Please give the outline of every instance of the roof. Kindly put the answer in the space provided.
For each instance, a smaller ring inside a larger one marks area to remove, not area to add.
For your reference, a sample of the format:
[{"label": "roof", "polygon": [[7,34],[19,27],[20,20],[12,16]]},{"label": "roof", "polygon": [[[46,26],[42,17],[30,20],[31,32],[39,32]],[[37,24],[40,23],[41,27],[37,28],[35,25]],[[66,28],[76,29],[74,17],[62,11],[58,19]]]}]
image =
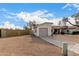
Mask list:
[{"label": "roof", "polygon": [[42,25],[47,24],[49,25],[52,25],[54,23],[50,22],[45,22],[38,25]]},{"label": "roof", "polygon": [[54,24],[51,22],[43,22],[45,23],[41,23],[44,24]]},{"label": "roof", "polygon": [[66,28],[71,29],[75,29],[79,27],[73,26],[52,26],[53,29],[64,29]]}]

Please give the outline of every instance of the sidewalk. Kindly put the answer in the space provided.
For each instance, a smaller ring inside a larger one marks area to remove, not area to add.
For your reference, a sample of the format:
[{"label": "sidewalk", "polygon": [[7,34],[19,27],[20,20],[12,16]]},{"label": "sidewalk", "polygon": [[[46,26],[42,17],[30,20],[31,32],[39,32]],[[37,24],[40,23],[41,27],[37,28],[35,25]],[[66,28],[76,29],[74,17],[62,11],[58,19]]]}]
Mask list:
[{"label": "sidewalk", "polygon": [[48,42],[57,46],[61,48],[63,48],[63,43],[68,43],[68,47],[69,55],[72,55],[70,56],[74,55],[78,56],[77,55],[79,56],[79,43],[69,41],[63,40],[57,40],[61,38],[59,38],[53,37],[55,38],[49,37],[39,37],[42,39]]}]

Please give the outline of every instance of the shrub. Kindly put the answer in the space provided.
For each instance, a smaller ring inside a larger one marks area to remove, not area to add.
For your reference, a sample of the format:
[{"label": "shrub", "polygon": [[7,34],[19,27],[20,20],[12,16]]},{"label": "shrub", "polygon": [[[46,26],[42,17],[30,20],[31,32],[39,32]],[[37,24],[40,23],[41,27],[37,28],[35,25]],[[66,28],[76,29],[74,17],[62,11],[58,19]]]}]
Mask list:
[{"label": "shrub", "polygon": [[74,35],[79,34],[79,31],[73,31],[72,34]]}]

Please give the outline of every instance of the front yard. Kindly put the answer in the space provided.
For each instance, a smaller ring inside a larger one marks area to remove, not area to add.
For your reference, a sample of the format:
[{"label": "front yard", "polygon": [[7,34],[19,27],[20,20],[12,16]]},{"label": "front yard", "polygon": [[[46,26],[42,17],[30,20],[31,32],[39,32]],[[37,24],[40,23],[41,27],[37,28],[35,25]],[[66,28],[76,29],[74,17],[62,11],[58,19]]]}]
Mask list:
[{"label": "front yard", "polygon": [[61,49],[57,47],[54,45],[50,44],[39,38],[37,38],[33,36],[29,35],[24,35],[26,36],[21,36],[6,38],[0,38],[0,55],[7,55],[11,56],[9,55],[16,56],[29,56],[27,55],[33,56],[31,55],[36,56],[44,56],[48,55],[49,57],[50,55],[54,56],[52,55],[57,56],[61,55]]}]

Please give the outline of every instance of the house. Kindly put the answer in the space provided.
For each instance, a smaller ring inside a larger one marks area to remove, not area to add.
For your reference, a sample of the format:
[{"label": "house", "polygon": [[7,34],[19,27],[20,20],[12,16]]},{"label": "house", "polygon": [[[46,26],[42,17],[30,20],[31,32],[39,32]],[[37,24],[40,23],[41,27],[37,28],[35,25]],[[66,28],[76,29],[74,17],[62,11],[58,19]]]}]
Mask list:
[{"label": "house", "polygon": [[[75,26],[72,25],[72,24],[75,24],[75,21],[74,18],[69,18],[69,22],[64,23],[62,19],[53,19],[53,20],[49,20],[50,22],[44,22],[44,23],[40,24],[32,28],[32,31],[34,35],[36,35],[36,36],[51,36],[52,34],[68,34],[72,32],[73,33],[73,31],[79,31],[79,27]],[[72,22],[70,23],[70,22]],[[71,23],[73,23],[71,24]]]},{"label": "house", "polygon": [[[40,24],[32,28],[32,31],[34,35],[39,36],[44,36],[42,37],[51,36],[53,34],[66,34],[70,32],[70,30],[73,30],[77,28],[78,27],[72,26],[54,26],[53,23],[47,22]],[[69,30],[69,31],[68,32],[68,30]]]},{"label": "house", "polygon": [[78,31],[77,30],[79,31],[79,27],[73,26],[52,26],[53,35],[54,34],[68,34],[74,31]]},{"label": "house", "polygon": [[54,24],[50,22],[47,22],[40,24],[36,26],[36,27],[32,29],[34,35],[39,36],[51,36],[52,32],[51,29],[52,31],[52,24]]}]

